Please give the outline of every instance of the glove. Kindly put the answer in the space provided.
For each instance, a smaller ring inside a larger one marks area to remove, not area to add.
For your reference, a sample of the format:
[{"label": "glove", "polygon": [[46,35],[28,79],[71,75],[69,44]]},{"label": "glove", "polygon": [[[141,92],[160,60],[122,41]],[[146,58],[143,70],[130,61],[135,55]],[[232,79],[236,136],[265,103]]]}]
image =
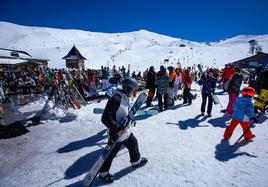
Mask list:
[{"label": "glove", "polygon": [[115,123],[111,125],[110,129],[109,129],[112,134],[117,134],[117,132],[121,130],[122,126],[123,125],[119,123]]},{"label": "glove", "polygon": [[258,121],[258,120],[255,116],[249,119],[253,120],[254,123],[257,123]]}]

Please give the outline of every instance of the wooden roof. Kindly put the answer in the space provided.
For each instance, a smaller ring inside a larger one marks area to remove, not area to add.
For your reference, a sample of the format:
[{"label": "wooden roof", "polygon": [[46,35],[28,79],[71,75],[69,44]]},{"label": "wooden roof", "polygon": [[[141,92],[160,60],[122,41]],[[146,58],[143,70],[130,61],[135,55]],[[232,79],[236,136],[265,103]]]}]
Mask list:
[{"label": "wooden roof", "polygon": [[81,54],[75,46],[74,45],[67,55],[62,58],[63,59],[67,60],[65,59],[74,60],[79,60],[81,59],[86,60],[86,58],[81,55]]},{"label": "wooden roof", "polygon": [[258,52],[258,53],[252,56],[230,63],[233,65],[240,66],[238,67],[245,68],[255,68],[260,64],[264,65],[266,61],[268,58],[268,54],[262,52]]}]

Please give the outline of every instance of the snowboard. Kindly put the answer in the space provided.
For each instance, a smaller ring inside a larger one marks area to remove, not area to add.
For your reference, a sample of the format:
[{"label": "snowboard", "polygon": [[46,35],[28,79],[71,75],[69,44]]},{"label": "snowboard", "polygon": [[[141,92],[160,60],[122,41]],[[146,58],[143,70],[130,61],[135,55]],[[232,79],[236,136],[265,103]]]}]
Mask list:
[{"label": "snowboard", "polygon": [[[157,114],[159,112],[156,110],[138,110],[136,113],[136,115],[141,116],[139,115],[148,116],[152,116]],[[94,114],[102,114],[104,112],[104,108],[94,108],[93,111]]]},{"label": "snowboard", "polygon": [[[95,163],[92,168],[89,169],[89,171],[85,177],[83,181],[83,185],[86,186],[90,186],[94,181],[94,180],[98,174],[102,166],[105,162],[111,153],[118,143],[119,139],[118,138],[112,146],[107,146],[99,157]],[[147,98],[147,94],[143,93],[141,93],[136,100],[129,112],[126,118],[122,124],[123,125],[123,129],[126,129],[130,127],[131,122],[133,119],[136,113],[142,105],[146,100]]]}]

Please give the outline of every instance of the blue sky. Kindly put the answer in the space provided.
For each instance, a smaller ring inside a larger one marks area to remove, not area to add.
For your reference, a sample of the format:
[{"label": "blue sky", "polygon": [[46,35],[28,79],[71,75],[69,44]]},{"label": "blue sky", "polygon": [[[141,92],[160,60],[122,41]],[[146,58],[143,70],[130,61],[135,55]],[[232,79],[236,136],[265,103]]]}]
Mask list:
[{"label": "blue sky", "polygon": [[268,0],[171,0],[74,0],[0,0],[0,20],[28,26],[41,26],[57,28],[79,29],[88,31],[113,33],[114,32],[129,32],[144,29],[161,34],[196,41],[214,41],[235,36],[241,34],[255,35],[264,34],[268,34]]}]

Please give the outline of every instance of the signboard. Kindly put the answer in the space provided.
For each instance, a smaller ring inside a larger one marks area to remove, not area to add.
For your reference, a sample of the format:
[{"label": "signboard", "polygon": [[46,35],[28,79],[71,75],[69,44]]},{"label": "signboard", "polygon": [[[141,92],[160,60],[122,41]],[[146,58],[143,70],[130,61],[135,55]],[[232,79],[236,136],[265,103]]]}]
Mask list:
[{"label": "signboard", "polygon": [[255,68],[258,64],[258,62],[254,61],[256,62],[248,62],[249,67],[250,66],[254,66]]}]

